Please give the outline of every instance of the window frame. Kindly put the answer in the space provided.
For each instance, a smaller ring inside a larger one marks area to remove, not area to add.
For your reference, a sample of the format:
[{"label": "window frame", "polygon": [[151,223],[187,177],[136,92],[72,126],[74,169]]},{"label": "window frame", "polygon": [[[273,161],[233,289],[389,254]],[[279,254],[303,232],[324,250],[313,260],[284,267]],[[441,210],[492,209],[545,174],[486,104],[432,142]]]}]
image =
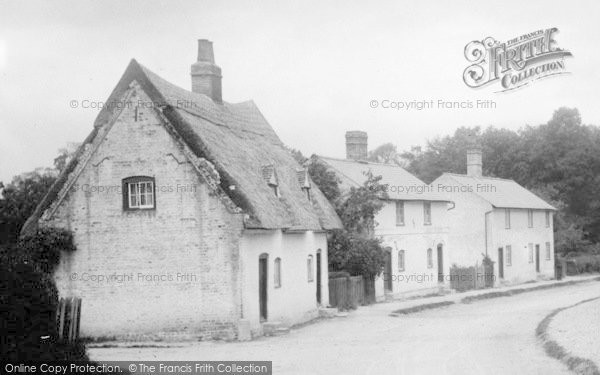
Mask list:
[{"label": "window frame", "polygon": [[545,224],[546,228],[549,228],[550,226],[550,211],[547,210],[545,213]]},{"label": "window frame", "polygon": [[511,213],[510,208],[505,208],[505,229],[511,229]]},{"label": "window frame", "polygon": [[546,255],[545,260],[550,261],[548,260],[552,260],[551,252],[552,254],[551,244],[550,242],[547,242],[545,243],[546,247]]},{"label": "window frame", "polygon": [[431,206],[431,202],[424,202],[423,205],[424,225],[432,225],[432,219]]},{"label": "window frame", "polygon": [[533,213],[533,209],[528,209],[528,228],[533,228],[534,217]]},{"label": "window frame", "polygon": [[506,245],[505,248],[506,252],[505,253],[505,263],[507,267],[510,266],[512,266],[512,246],[510,245]]},{"label": "window frame", "polygon": [[405,205],[404,201],[400,200],[396,200],[395,202],[396,222],[396,226],[405,226]]},{"label": "window frame", "polygon": [[274,259],[273,275],[274,279],[274,288],[281,288],[282,284],[281,267],[281,259],[282,258],[278,257]]},{"label": "window frame", "polygon": [[[131,176],[122,179],[123,209],[125,211],[137,211],[156,210],[156,187],[155,178],[150,176]],[[149,195],[152,200],[152,204],[138,205],[132,205],[132,197],[136,196],[139,200],[142,195],[143,194],[146,199]],[[151,190],[149,193],[146,191],[142,193],[140,188],[141,184],[151,184]],[[137,194],[131,194],[131,186],[136,186]]]},{"label": "window frame", "polygon": [[406,263],[405,265],[406,259],[406,254],[405,250],[399,250],[398,253],[398,260],[397,262],[398,272],[404,272],[406,269]]}]

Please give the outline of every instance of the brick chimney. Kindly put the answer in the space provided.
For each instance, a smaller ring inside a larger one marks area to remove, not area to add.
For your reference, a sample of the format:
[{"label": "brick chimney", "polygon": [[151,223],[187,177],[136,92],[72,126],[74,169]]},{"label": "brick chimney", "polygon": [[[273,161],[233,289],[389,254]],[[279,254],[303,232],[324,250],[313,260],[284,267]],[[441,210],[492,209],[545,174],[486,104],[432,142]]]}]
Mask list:
[{"label": "brick chimney", "polygon": [[470,147],[467,151],[467,175],[473,177],[482,177],[482,151],[481,147]]},{"label": "brick chimney", "polygon": [[347,131],[345,135],[346,139],[346,158],[350,160],[355,160],[364,161],[367,159],[368,145],[368,137],[366,132],[362,131]]},{"label": "brick chimney", "polygon": [[204,39],[200,39],[198,42],[198,55],[197,62],[191,65],[192,92],[204,94],[211,98],[215,103],[222,104],[222,81],[221,68],[215,64],[213,46],[211,41]]}]

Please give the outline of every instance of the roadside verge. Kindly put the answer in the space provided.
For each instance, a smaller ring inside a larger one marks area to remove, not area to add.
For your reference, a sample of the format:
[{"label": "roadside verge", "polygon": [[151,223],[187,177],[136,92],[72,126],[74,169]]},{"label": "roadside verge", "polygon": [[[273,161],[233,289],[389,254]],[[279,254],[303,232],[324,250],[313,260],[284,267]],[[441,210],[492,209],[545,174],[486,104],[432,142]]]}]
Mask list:
[{"label": "roadside verge", "polygon": [[600,370],[596,364],[591,360],[577,356],[571,353],[551,336],[548,331],[550,324],[558,314],[566,310],[571,309],[583,304],[591,302],[596,300],[600,300],[600,297],[593,298],[581,301],[576,304],[555,310],[543,319],[539,324],[536,330],[536,335],[541,341],[545,351],[551,357],[557,359],[566,364],[569,369],[577,374],[588,375],[600,375]]}]

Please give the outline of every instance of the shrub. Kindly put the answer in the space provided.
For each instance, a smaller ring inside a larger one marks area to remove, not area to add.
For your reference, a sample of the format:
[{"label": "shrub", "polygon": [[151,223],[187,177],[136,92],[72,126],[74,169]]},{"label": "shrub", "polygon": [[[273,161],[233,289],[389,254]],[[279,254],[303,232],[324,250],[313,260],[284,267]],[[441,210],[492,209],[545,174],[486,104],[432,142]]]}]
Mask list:
[{"label": "shrub", "polygon": [[61,251],[75,251],[71,234],[65,230],[49,228],[39,230],[20,239],[17,245],[9,245],[0,248],[0,358],[6,361],[24,361],[87,360],[84,344],[78,343],[56,343],[57,331],[55,317],[58,300],[58,292],[52,277],[52,272],[59,261]]},{"label": "shrub", "polygon": [[18,243],[18,249],[22,254],[26,262],[30,262],[40,269],[41,271],[49,274],[53,272],[55,268],[59,263],[61,251],[66,251],[71,252],[76,250],[71,232],[63,229],[55,228],[41,228],[30,234],[28,234],[21,238]]}]

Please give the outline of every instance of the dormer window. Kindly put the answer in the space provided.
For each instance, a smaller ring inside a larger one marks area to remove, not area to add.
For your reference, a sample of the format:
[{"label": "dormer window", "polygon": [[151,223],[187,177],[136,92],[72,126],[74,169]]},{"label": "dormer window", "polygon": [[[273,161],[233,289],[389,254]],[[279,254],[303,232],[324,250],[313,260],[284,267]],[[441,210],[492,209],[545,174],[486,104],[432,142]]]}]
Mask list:
[{"label": "dormer window", "polygon": [[153,177],[141,176],[134,176],[122,180],[123,202],[123,206],[124,210],[142,210],[155,209],[155,185]]},{"label": "dormer window", "polygon": [[267,166],[263,166],[262,171],[263,177],[265,181],[266,181],[268,185],[273,191],[275,195],[279,198],[280,196],[279,185],[277,175],[275,170],[274,165],[265,165]]},{"label": "dormer window", "polygon": [[311,186],[308,171],[307,169],[302,169],[296,171],[299,184],[301,188],[301,189],[304,193],[309,201],[311,200],[310,190]]}]

